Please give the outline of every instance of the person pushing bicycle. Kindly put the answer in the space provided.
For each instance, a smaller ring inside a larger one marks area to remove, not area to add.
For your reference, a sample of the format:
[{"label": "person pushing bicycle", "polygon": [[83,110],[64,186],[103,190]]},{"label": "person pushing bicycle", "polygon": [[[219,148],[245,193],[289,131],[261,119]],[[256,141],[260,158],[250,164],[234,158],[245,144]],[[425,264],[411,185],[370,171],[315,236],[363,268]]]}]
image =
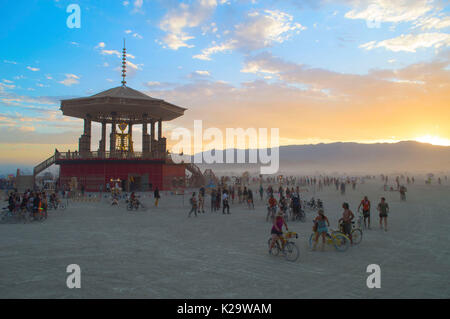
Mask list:
[{"label": "person pushing bicycle", "polygon": [[367,227],[369,230],[370,228],[370,214],[371,204],[366,195],[363,200],[361,202],[358,207],[358,212],[362,206],[362,211],[364,219],[364,226],[366,226],[366,219],[368,220]]},{"label": "person pushing bicycle", "polygon": [[316,250],[316,248],[318,241],[318,240],[321,235],[323,240],[322,251],[325,249],[326,236],[328,232],[327,224],[329,228],[330,224],[328,218],[324,215],[324,211],[322,209],[318,209],[318,216],[314,219],[314,223],[313,230],[315,233],[313,250]]},{"label": "person pushing bicycle", "polygon": [[349,204],[344,202],[342,206],[344,210],[342,219],[339,219],[339,223],[343,222],[342,223],[343,232],[349,237],[351,245],[352,244],[353,244],[351,232],[352,228],[352,221],[355,217],[353,213],[349,208]]}]

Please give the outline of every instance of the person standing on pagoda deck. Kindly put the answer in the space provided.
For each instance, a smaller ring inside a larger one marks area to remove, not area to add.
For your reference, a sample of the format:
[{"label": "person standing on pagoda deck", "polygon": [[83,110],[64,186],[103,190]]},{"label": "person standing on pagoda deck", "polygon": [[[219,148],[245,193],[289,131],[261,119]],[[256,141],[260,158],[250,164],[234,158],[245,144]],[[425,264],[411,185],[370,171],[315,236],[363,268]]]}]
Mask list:
[{"label": "person standing on pagoda deck", "polygon": [[158,187],[156,187],[154,193],[155,203],[155,207],[158,207],[158,204],[160,196]]}]

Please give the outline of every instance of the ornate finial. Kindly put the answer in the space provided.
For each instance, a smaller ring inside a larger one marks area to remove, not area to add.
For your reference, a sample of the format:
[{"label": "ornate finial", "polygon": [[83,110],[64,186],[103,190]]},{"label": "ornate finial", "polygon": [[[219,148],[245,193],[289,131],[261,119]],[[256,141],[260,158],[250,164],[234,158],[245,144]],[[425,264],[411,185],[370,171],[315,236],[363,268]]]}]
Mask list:
[{"label": "ornate finial", "polygon": [[123,86],[126,86],[126,79],[125,81],[126,75],[126,53],[125,38],[124,40],[123,54],[122,63],[122,78],[123,78],[122,82],[121,82]]}]

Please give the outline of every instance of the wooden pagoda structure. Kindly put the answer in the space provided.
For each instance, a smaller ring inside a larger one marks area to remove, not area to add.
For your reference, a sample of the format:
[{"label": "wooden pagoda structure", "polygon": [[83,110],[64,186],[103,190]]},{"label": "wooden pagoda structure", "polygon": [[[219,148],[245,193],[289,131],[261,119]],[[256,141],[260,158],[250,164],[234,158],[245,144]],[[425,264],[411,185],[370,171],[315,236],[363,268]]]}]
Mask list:
[{"label": "wooden pagoda structure", "polygon": [[[166,148],[166,138],[162,136],[162,122],[170,121],[183,115],[186,108],[180,107],[160,99],[153,98],[126,85],[126,49],[124,45],[122,64],[122,85],[91,96],[62,100],[60,108],[63,115],[83,119],[84,123],[83,133],[80,137],[78,151],[72,152],[62,152],[56,151],[52,157],[35,167],[34,172],[35,176],[46,168],[53,164],[60,165],[60,186],[78,184],[77,188],[83,187],[86,191],[97,191],[106,190],[108,182],[112,188],[119,180],[122,187],[129,191],[146,191],[158,187],[161,191],[184,185],[186,165],[173,163]],[[91,150],[91,129],[93,121],[101,124],[101,137],[96,151]],[[133,128],[137,125],[142,125],[142,151],[136,151],[133,142]],[[106,142],[108,126],[109,128],[109,147]]]}]

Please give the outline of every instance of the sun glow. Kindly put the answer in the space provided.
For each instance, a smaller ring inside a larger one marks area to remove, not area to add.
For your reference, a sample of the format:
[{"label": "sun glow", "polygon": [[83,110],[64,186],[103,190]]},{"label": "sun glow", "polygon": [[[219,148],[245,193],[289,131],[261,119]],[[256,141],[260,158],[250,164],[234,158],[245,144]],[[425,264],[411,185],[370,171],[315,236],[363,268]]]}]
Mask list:
[{"label": "sun glow", "polygon": [[440,136],[424,135],[426,136],[417,137],[415,140],[419,142],[432,144],[433,145],[446,146],[450,146],[450,139],[439,137]]}]

